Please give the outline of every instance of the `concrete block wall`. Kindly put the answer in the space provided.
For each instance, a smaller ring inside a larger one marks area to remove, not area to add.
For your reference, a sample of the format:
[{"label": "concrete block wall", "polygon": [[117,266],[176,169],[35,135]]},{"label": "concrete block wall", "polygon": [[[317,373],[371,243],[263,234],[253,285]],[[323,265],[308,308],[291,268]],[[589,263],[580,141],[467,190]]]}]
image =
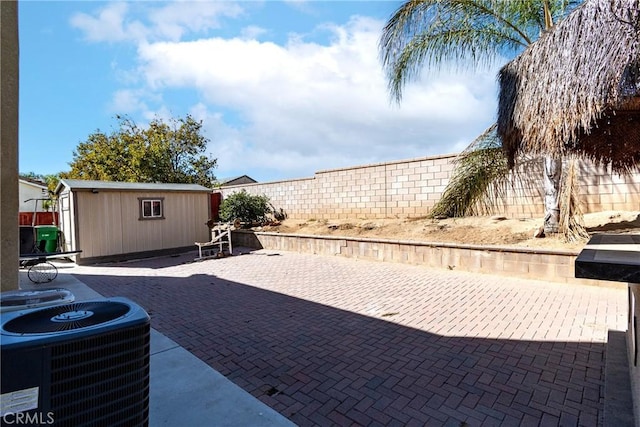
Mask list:
[{"label": "concrete block wall", "polygon": [[[251,194],[266,195],[277,210],[281,209],[292,219],[366,219],[419,217],[425,216],[440,198],[454,171],[456,155],[446,155],[320,171],[316,172],[314,177],[281,181],[225,187],[220,190],[224,197],[243,189]],[[628,176],[619,176],[608,169],[580,159],[578,165],[579,196],[585,213],[607,210],[640,210],[640,172]],[[498,213],[517,218],[533,218],[543,216],[542,160],[526,164],[522,169],[497,196],[498,207],[486,214]]]},{"label": "concrete block wall", "polygon": [[621,176],[611,171],[610,168],[599,167],[590,162],[585,161],[581,161],[579,171],[580,195],[581,200],[586,212],[592,212],[608,210],[640,210],[640,173],[637,172],[629,176]]},{"label": "concrete block wall", "polygon": [[607,282],[595,280],[575,278],[575,262],[578,252],[498,246],[467,245],[450,243],[422,242],[330,236],[303,235],[265,232],[254,232],[247,230],[237,230],[232,233],[233,244],[237,247],[241,246],[258,249],[279,250],[328,256],[337,256],[374,261],[405,263],[430,267],[548,281],[563,283],[615,287],[621,288],[627,286],[623,283]]},{"label": "concrete block wall", "polygon": [[[587,160],[576,160],[576,166],[578,185],[578,196],[582,204],[583,213],[587,213],[614,210],[624,210],[631,211],[640,210],[640,172],[623,177],[613,172],[610,168],[599,166]],[[512,175],[502,194],[497,198],[498,202],[495,208],[484,213],[491,214],[498,213],[517,218],[532,218],[544,216],[544,204],[543,173],[542,160],[532,162],[522,166],[517,173]],[[563,169],[568,170],[568,161],[564,161]]]},{"label": "concrete block wall", "polygon": [[317,182],[315,178],[304,178],[291,180],[233,186],[226,187],[221,190],[223,199],[228,196],[244,189],[249,193],[255,195],[266,195],[269,199],[271,203],[277,210],[281,209],[291,217],[300,218],[311,218],[317,210],[316,197],[314,196]]}]

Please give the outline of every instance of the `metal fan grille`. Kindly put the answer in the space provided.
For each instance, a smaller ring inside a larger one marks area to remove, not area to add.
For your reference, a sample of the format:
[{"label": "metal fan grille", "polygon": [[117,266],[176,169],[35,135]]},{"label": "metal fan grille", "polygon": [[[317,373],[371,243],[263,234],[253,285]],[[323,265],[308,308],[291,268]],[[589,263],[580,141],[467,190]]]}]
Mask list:
[{"label": "metal fan grille", "polygon": [[[3,328],[7,332],[23,334],[39,334],[79,329],[97,325],[114,320],[128,313],[131,307],[122,303],[110,301],[100,301],[96,302],[82,302],[52,307],[33,311],[18,317],[6,323]],[[78,316],[78,313],[85,313],[85,316]]]}]

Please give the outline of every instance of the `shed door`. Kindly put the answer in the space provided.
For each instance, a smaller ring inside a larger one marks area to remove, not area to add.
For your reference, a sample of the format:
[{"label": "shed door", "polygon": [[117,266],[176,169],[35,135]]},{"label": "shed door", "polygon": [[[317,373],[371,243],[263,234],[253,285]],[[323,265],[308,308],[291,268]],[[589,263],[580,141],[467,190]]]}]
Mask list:
[{"label": "shed door", "polygon": [[59,226],[63,233],[64,240],[63,241],[62,251],[71,251],[75,250],[75,235],[73,225],[72,214],[70,206],[70,198],[68,193],[60,197],[59,210],[60,208],[60,221]]}]

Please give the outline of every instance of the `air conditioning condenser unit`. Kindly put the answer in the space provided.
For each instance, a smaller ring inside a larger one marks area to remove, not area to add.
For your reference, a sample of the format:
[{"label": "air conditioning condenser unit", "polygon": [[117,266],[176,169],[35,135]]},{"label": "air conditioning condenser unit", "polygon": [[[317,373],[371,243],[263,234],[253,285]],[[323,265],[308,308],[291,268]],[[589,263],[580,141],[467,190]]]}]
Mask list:
[{"label": "air conditioning condenser unit", "polygon": [[18,421],[59,426],[147,426],[149,414],[149,382],[150,318],[142,308],[126,298],[113,298],[105,300],[94,300],[1,314],[0,331],[1,387],[1,425],[17,425]]}]

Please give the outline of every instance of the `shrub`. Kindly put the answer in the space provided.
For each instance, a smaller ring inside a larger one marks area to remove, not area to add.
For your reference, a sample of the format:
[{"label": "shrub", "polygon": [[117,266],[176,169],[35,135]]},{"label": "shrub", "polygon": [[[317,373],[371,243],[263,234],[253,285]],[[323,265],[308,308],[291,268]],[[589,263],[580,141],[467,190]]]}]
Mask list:
[{"label": "shrub", "polygon": [[271,211],[270,205],[268,197],[264,196],[252,195],[248,193],[244,190],[234,193],[225,198],[220,207],[219,217],[223,221],[233,221],[239,218],[242,222],[255,223],[253,222],[263,223],[267,221],[267,216]]},{"label": "shrub", "polygon": [[271,203],[269,203],[272,215],[278,221],[284,221],[288,216],[285,211],[281,208],[279,210],[274,207]]}]

